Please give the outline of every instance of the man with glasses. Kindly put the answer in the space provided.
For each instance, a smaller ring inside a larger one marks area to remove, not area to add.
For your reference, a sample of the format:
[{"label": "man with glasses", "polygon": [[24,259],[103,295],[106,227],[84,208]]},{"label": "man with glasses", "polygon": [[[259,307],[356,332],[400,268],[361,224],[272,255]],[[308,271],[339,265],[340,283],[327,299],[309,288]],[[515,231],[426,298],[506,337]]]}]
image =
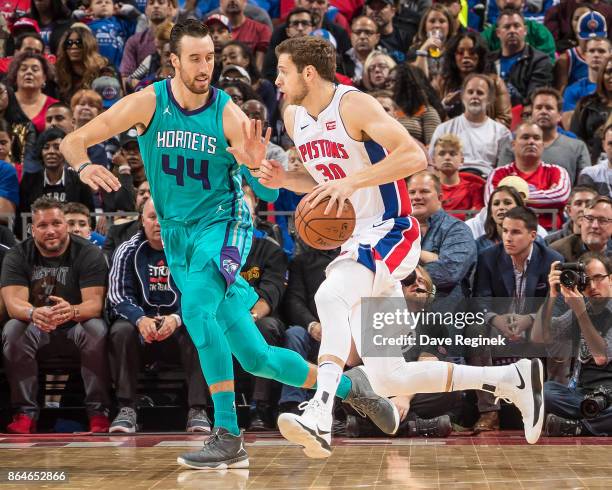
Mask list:
[{"label": "man with glasses", "polygon": [[545,382],[544,395],[547,415],[545,420],[544,433],[548,436],[583,436],[587,435],[606,436],[612,434],[612,409],[609,396],[603,396],[601,409],[587,417],[580,406],[586,397],[601,389],[612,390],[612,333],[612,300],[612,283],[611,279],[612,265],[608,257],[597,252],[589,252],[579,257],[585,268],[587,283],[585,287],[566,288],[560,281],[561,271],[557,269],[558,262],[552,264],[549,275],[550,295],[538,312],[531,335],[531,341],[572,349],[577,347],[575,367],[569,386],[552,381]]},{"label": "man with glasses", "polygon": [[561,253],[567,262],[574,262],[583,254],[587,252],[594,252],[609,256],[612,254],[610,238],[612,233],[612,200],[606,196],[599,196],[591,201],[586,207],[582,216],[577,220],[580,227],[580,234],[575,234],[559,240],[551,245],[551,248]]},{"label": "man with glasses", "polygon": [[344,75],[351,77],[354,83],[359,84],[363,76],[364,66],[365,61],[369,54],[376,49],[380,41],[380,36],[378,26],[372,18],[365,16],[360,16],[353,19],[351,26],[351,49],[346,52],[342,58],[342,63],[339,69]]}]

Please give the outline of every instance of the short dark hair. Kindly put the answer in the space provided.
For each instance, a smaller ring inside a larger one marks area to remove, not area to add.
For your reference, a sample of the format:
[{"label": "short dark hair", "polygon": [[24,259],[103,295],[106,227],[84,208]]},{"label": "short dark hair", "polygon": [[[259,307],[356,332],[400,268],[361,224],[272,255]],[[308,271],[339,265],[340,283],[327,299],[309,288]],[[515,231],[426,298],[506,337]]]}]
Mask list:
[{"label": "short dark hair", "polygon": [[200,38],[210,36],[210,32],[208,26],[200,21],[195,19],[188,19],[186,20],[175,24],[171,31],[169,45],[170,43],[170,52],[178,56],[179,56],[179,47],[181,39],[185,36]]},{"label": "short dark hair", "polygon": [[607,204],[611,206],[612,206],[612,200],[610,197],[606,196],[599,195],[593,199],[586,205],[585,209],[592,209],[598,205],[599,204]]},{"label": "short dark hair", "polygon": [[547,87],[540,87],[532,91],[529,96],[529,100],[532,105],[537,97],[541,95],[550,96],[555,98],[557,103],[557,110],[561,111],[563,103],[563,99],[561,93],[557,90],[555,88],[546,86]]},{"label": "short dark hair", "polygon": [[58,139],[62,139],[67,135],[61,128],[51,127],[41,133],[38,137],[36,141],[34,154],[39,161],[42,161],[42,151],[45,145],[50,141]]},{"label": "short dark hair", "polygon": [[321,77],[326,81],[335,82],[336,64],[336,49],[330,42],[318,37],[312,36],[300,36],[302,37],[290,38],[285,40],[276,47],[275,52],[278,58],[282,54],[288,54],[300,73],[308,66],[313,66]]},{"label": "short dark hair", "polygon": [[597,190],[591,187],[582,185],[581,186],[577,186],[573,187],[570,193],[568,200],[568,204],[572,202],[573,198],[577,193],[582,192],[588,192],[596,195],[597,197],[598,193]]},{"label": "short dark hair", "polygon": [[579,257],[579,262],[581,262],[586,266],[594,260],[600,261],[604,266],[608,274],[608,275],[612,274],[612,263],[608,257],[598,252],[589,251],[585,253]]},{"label": "short dark hair", "polygon": [[525,19],[523,14],[520,10],[513,8],[505,8],[500,11],[498,16],[496,25],[499,26],[500,23],[503,16],[509,16],[518,15],[523,21],[523,23],[525,23]]},{"label": "short dark hair", "polygon": [[522,206],[518,206],[513,208],[506,213],[504,219],[508,218],[513,219],[520,220],[524,222],[527,230],[532,231],[537,231],[538,224],[538,220],[537,216],[534,211],[529,208]]},{"label": "short dark hair", "polygon": [[594,38],[590,38],[585,41],[585,50],[589,49],[587,47],[589,43],[589,42],[596,41],[604,41],[608,43],[609,46],[611,43],[610,39],[606,37],[592,37]]},{"label": "short dark hair", "polygon": [[85,215],[88,219],[90,216],[90,210],[84,204],[77,202],[68,202],[63,205],[62,209],[65,214],[80,214]]},{"label": "short dark hair", "polygon": [[56,199],[46,196],[41,196],[34,201],[31,206],[31,213],[34,214],[39,211],[54,209],[58,209],[63,212],[63,203]]},{"label": "short dark hair", "polygon": [[47,111],[54,108],[62,108],[67,109],[71,114],[72,112],[72,110],[70,106],[64,102],[59,101],[50,105],[47,109]]},{"label": "short dark hair", "polygon": [[319,18],[318,17],[318,16],[308,9],[303,7],[296,7],[289,12],[286,18],[286,27],[289,27],[289,23],[291,19],[292,16],[305,13],[309,14],[313,23],[315,22],[315,17]]},{"label": "short dark hair", "polygon": [[20,50],[22,46],[25,39],[29,38],[33,38],[37,40],[43,45],[43,50],[44,48],[44,43],[42,38],[39,33],[33,32],[29,32],[21,34],[15,38],[15,48],[16,50]]}]

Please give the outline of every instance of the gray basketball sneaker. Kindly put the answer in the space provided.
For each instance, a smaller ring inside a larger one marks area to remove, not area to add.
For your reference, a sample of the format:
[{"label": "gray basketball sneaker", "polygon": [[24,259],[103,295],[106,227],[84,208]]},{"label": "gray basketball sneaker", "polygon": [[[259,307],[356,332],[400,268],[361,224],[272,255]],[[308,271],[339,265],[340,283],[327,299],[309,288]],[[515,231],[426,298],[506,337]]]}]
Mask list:
[{"label": "gray basketball sneaker", "polygon": [[186,453],[177,458],[177,462],[182,466],[193,469],[206,470],[222,470],[236,468],[249,468],[249,463],[248,456],[244,447],[243,431],[238,437],[232,434],[223,428],[214,428],[212,434],[206,441],[202,449],[198,451]]},{"label": "gray basketball sneaker", "polygon": [[363,417],[369,417],[378,428],[387,434],[393,435],[397,432],[400,422],[400,416],[398,411],[394,404],[389,400],[376,394],[373,389],[364,371],[360,367],[356,367],[349,370],[344,373],[351,380],[352,386],[350,391],[344,402],[348,404],[358,413]]}]

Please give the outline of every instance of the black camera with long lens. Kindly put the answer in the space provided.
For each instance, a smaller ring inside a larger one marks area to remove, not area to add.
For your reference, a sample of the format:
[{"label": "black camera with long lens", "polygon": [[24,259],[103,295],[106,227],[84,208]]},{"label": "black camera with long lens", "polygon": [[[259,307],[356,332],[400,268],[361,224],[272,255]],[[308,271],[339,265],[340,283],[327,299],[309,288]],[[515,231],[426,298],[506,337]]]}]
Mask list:
[{"label": "black camera with long lens", "polygon": [[600,386],[591,393],[585,396],[580,405],[581,414],[586,418],[594,418],[607,408],[612,400],[612,390],[603,386]]},{"label": "black camera with long lens", "polygon": [[577,290],[581,292],[585,290],[589,283],[589,279],[585,271],[585,267],[583,262],[568,263],[557,264],[557,269],[561,270],[560,281],[563,286],[569,289],[577,288]]}]

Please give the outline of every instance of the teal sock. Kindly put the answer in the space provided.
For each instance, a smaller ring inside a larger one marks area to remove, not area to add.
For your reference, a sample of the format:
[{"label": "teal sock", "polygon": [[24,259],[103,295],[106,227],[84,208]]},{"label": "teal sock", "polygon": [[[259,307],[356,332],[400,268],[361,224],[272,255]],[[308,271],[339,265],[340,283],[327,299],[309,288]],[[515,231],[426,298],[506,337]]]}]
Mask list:
[{"label": "teal sock", "polygon": [[235,393],[233,392],[219,392],[212,394],[212,397],[214,405],[214,423],[215,427],[223,427],[231,433],[236,436],[240,434],[240,430],[238,426],[237,415],[235,405]]},{"label": "teal sock", "polygon": [[[346,375],[342,375],[341,379],[336,392],[336,396],[342,400],[346,399],[352,387],[352,383],[350,379]],[[307,389],[313,390],[317,390],[317,382],[312,387]]]}]

